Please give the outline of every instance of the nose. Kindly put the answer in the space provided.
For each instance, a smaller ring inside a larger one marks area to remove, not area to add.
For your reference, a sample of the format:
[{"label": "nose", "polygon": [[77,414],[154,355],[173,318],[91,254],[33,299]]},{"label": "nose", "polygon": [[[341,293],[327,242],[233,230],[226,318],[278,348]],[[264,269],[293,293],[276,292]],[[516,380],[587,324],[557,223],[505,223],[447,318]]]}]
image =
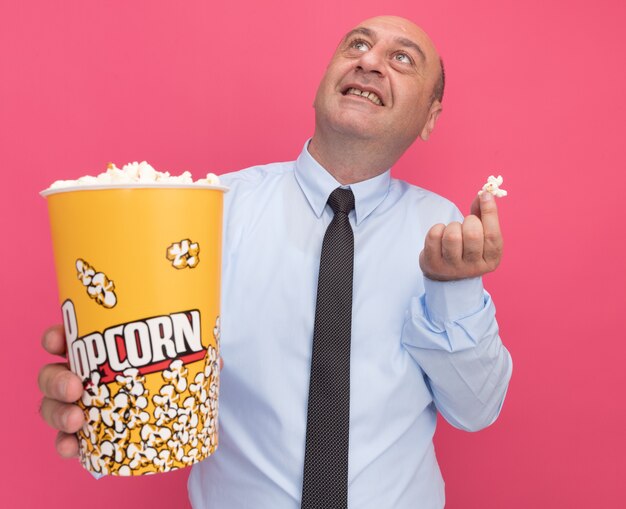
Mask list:
[{"label": "nose", "polygon": [[375,47],[364,52],[357,62],[357,70],[361,70],[367,73],[372,73],[378,76],[384,76],[384,56],[381,51]]}]

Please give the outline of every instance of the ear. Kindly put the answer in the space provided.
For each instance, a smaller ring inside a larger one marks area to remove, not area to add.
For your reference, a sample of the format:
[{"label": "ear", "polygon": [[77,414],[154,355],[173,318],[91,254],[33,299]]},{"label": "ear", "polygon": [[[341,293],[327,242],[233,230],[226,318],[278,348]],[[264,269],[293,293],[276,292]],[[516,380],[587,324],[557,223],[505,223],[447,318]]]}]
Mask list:
[{"label": "ear", "polygon": [[423,141],[427,141],[430,135],[434,129],[437,120],[442,111],[442,106],[439,100],[435,99],[430,107],[426,123],[425,124],[420,133],[420,137]]}]

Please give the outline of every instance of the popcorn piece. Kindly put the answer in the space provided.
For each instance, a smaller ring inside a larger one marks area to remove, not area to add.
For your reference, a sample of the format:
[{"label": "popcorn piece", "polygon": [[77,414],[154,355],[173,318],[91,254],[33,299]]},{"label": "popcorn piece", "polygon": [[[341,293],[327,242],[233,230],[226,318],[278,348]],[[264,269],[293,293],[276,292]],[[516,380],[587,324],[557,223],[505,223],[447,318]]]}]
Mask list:
[{"label": "popcorn piece", "polygon": [[191,173],[187,171],[186,171],[181,174],[182,175],[176,176],[170,176],[167,180],[168,183],[179,184],[193,184],[193,179]]},{"label": "popcorn piece", "polygon": [[115,306],[117,302],[116,296],[114,292],[114,283],[106,277],[107,276],[100,272],[93,276],[91,283],[87,288],[88,294],[99,304],[106,308],[111,308]]},{"label": "popcorn piece", "polygon": [[76,266],[78,273],[78,277],[85,286],[89,286],[93,277],[95,274],[95,270],[91,267],[90,267],[88,263],[81,259],[76,259]]},{"label": "popcorn piece", "polygon": [[122,465],[117,472],[118,475],[123,476],[131,476],[132,474],[132,472],[129,466],[127,465]]},{"label": "popcorn piece", "polygon": [[195,182],[198,184],[202,184],[217,185],[221,184],[218,176],[212,173],[208,173],[204,179],[200,179]]},{"label": "popcorn piece", "polygon": [[217,344],[218,350],[219,348],[221,333],[221,325],[220,316],[217,316],[215,325],[213,329],[213,334]]},{"label": "popcorn piece", "polygon": [[154,412],[155,424],[159,426],[165,425],[170,423],[178,416],[178,406],[174,399],[178,400],[179,396],[173,385],[166,385],[161,388],[159,395],[155,395],[152,399],[155,406]]},{"label": "popcorn piece", "polygon": [[77,181],[78,184],[89,185],[94,185],[99,183],[98,178],[93,176],[82,176],[84,177],[80,177]]},{"label": "popcorn piece", "polygon": [[478,193],[480,195],[484,192],[488,192],[497,197],[503,197],[508,195],[507,191],[499,187],[503,182],[503,178],[499,175],[497,178],[493,176],[489,176],[487,182]]},{"label": "popcorn piece", "polygon": [[171,451],[167,449],[164,449],[159,452],[158,456],[153,459],[153,463],[156,467],[162,471],[166,472],[172,470],[174,465],[173,466],[174,459],[171,455]]},{"label": "popcorn piece", "polygon": [[190,239],[183,239],[178,243],[174,243],[167,248],[166,254],[166,258],[171,261],[173,266],[177,269],[183,269],[187,267],[194,268],[199,264],[199,244],[191,241]]},{"label": "popcorn piece", "polygon": [[77,259],[75,264],[77,271],[77,276],[81,281],[83,285],[87,287],[87,294],[99,304],[106,308],[113,308],[117,303],[117,298],[114,289],[114,282],[108,278],[104,273],[98,272],[85,261],[81,259]]},{"label": "popcorn piece", "polygon": [[171,438],[172,432],[169,428],[156,426],[148,423],[149,424],[144,424],[141,430],[141,439],[151,447],[155,447],[160,448]]},{"label": "popcorn piece", "polygon": [[115,380],[123,386],[124,391],[135,397],[143,397],[149,392],[144,388],[145,380],[145,376],[139,374],[139,370],[136,368],[128,368],[124,370],[122,375],[117,375]]},{"label": "popcorn piece", "polygon": [[101,374],[97,371],[90,372],[90,378],[85,385],[81,400],[86,407],[94,407],[101,408],[107,405],[110,399],[110,393],[107,384],[100,384]]},{"label": "popcorn piece", "polygon": [[135,469],[149,465],[158,454],[155,449],[142,443],[136,443],[132,442],[127,449],[127,457],[131,460],[129,465],[131,469]]},{"label": "popcorn piece", "polygon": [[183,364],[181,360],[175,360],[170,364],[169,368],[162,371],[162,376],[165,381],[174,386],[176,392],[181,393],[187,389],[187,368]]},{"label": "popcorn piece", "polygon": [[125,393],[119,392],[113,399],[111,405],[106,408],[102,409],[101,414],[102,422],[110,428],[113,428],[116,433],[123,433],[126,428],[129,404],[129,396]]}]

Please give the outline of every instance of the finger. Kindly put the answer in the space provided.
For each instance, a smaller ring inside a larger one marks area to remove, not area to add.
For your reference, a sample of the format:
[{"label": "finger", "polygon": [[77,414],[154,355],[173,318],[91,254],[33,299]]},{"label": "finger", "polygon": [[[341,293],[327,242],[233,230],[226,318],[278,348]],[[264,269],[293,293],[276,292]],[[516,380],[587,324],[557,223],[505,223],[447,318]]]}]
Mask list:
[{"label": "finger", "polygon": [[63,364],[49,364],[41,368],[38,378],[38,384],[41,391],[45,397],[50,398],[69,403],[77,401],[81,397],[83,390],[83,386],[80,378],[73,373]]},{"label": "finger", "polygon": [[480,214],[479,216],[483,224],[483,228],[486,234],[496,233],[500,235],[500,230],[498,212],[495,198],[490,192],[483,192],[480,196]]},{"label": "finger", "polygon": [[441,224],[435,224],[427,233],[425,240],[423,253],[425,261],[428,263],[436,263],[440,262],[442,254],[441,247],[443,233],[445,229],[445,225],[440,223]]},{"label": "finger", "polygon": [[470,209],[470,214],[474,215],[480,218],[481,214],[480,207],[480,194],[477,194],[472,202]]},{"label": "finger", "polygon": [[220,371],[224,368],[223,367],[224,363],[222,358],[221,355],[219,359]]},{"label": "finger", "polygon": [[58,324],[47,329],[42,336],[42,345],[47,352],[57,355],[66,355],[66,344],[63,326]]},{"label": "finger", "polygon": [[440,224],[436,224],[427,232],[424,243],[424,247],[419,256],[419,265],[424,275],[432,279],[437,279],[436,275],[442,264],[441,246],[442,236],[446,225]]},{"label": "finger", "polygon": [[43,398],[40,409],[40,412],[45,422],[52,427],[66,433],[75,433],[82,427],[85,421],[84,413],[80,407],[74,404],[65,403],[49,398]]},{"label": "finger", "polygon": [[483,226],[480,219],[474,215],[470,215],[465,218],[462,226],[463,248],[463,252],[462,257],[465,262],[471,263],[475,263],[483,260],[483,249],[484,239]]},{"label": "finger", "polygon": [[485,192],[480,195],[481,218],[484,234],[484,239],[483,258],[488,262],[499,261],[502,251],[503,242],[500,227],[496,201],[494,197],[491,193]]},{"label": "finger", "polygon": [[65,458],[72,458],[77,456],[79,451],[78,442],[77,438],[75,434],[71,434],[60,432],[57,435],[56,441],[55,443],[56,449],[59,455]]},{"label": "finger", "polygon": [[442,237],[442,258],[450,265],[457,266],[462,262],[463,252],[463,236],[461,223],[457,222],[452,222],[445,227]]}]

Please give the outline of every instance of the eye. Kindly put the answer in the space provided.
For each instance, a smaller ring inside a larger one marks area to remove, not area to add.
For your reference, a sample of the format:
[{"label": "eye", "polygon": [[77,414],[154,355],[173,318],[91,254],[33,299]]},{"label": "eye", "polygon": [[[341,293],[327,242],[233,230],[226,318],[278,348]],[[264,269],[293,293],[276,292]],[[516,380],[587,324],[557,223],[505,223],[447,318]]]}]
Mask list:
[{"label": "eye", "polygon": [[412,60],[410,56],[409,56],[405,53],[397,53],[394,57],[395,60],[404,63],[411,64]]},{"label": "eye", "polygon": [[356,39],[350,43],[350,47],[357,49],[359,51],[364,52],[368,50],[369,48],[369,44],[365,41],[361,39]]}]

